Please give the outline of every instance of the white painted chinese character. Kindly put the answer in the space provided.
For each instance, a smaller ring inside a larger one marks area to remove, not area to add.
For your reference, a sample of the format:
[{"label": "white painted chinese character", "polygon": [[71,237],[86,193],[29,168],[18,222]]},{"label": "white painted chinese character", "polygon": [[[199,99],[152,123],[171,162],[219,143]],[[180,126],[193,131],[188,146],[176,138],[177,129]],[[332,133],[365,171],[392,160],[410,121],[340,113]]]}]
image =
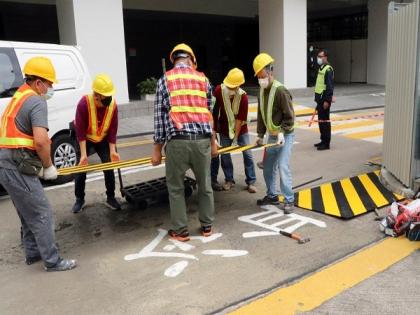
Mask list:
[{"label": "white painted chinese character", "polygon": [[293,213],[286,216],[283,211],[272,205],[262,206],[263,211],[253,214],[239,217],[238,220],[244,222],[252,224],[265,229],[265,231],[255,231],[243,233],[243,238],[248,238],[264,236],[279,235],[280,230],[290,233],[307,224],[312,224],[321,228],[326,228],[326,223],[322,221],[314,219]]},{"label": "white painted chinese character", "polygon": [[[198,261],[199,259],[194,255],[185,252],[189,252],[196,247],[188,243],[177,241],[178,240],[169,239],[170,244],[163,247],[163,252],[155,251],[155,250],[167,234],[167,231],[163,229],[158,229],[158,234],[155,239],[154,239],[138,253],[127,255],[123,258],[127,261],[136,260],[136,259],[153,257],[174,258],[181,258],[184,259],[172,265],[165,270],[164,275],[168,277],[176,277],[189,265],[189,261],[193,260]],[[202,255],[216,255],[227,258],[242,256],[249,254],[244,250],[229,250],[221,249],[219,250],[206,250],[202,251]],[[216,233],[208,237],[198,236],[190,236],[191,241],[197,240],[204,244],[214,241],[223,236],[223,233]],[[171,252],[177,248],[182,252]]]}]

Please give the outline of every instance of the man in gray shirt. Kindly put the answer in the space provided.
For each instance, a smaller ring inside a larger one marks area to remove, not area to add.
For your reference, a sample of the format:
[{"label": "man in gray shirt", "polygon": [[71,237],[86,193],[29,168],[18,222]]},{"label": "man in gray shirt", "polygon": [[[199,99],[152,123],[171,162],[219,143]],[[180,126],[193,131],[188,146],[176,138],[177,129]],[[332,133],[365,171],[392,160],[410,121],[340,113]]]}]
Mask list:
[{"label": "man in gray shirt", "polygon": [[53,92],[52,84],[56,82],[55,70],[50,60],[44,57],[34,57],[27,62],[24,68],[25,79],[26,83],[19,88],[6,108],[1,118],[0,133],[0,183],[9,194],[15,206],[22,225],[22,239],[26,256],[26,263],[30,265],[43,259],[46,271],[61,271],[70,270],[76,267],[76,261],[63,259],[59,256],[54,233],[54,223],[51,205],[47,199],[41,183],[39,177],[49,181],[57,178],[57,171],[52,163],[50,153],[50,140],[48,136],[48,112],[46,100],[52,96]]}]

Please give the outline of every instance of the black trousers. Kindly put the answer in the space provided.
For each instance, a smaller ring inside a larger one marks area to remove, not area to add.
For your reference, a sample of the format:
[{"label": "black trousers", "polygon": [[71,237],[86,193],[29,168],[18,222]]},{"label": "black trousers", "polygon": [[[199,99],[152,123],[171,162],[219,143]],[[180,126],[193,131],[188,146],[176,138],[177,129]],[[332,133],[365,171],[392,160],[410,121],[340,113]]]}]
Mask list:
[{"label": "black trousers", "polygon": [[[328,145],[330,144],[331,138],[331,123],[329,122],[319,122],[318,125],[319,125],[320,137],[322,143]],[[323,105],[323,101],[319,102],[317,102],[317,106],[316,108],[318,115],[318,120],[330,120],[330,109],[331,105],[326,109],[324,109]]]},{"label": "black trousers", "polygon": [[[86,143],[86,148],[88,156],[92,155],[96,152],[100,158],[102,163],[110,162],[111,160],[109,147],[109,143],[105,140],[98,143],[94,143],[87,140]],[[115,197],[115,178],[113,169],[108,171],[104,171],[105,182],[106,190],[106,194],[109,199]],[[76,198],[80,199],[84,199],[85,195],[85,191],[86,173],[81,173],[76,175],[75,182],[75,194]]]}]

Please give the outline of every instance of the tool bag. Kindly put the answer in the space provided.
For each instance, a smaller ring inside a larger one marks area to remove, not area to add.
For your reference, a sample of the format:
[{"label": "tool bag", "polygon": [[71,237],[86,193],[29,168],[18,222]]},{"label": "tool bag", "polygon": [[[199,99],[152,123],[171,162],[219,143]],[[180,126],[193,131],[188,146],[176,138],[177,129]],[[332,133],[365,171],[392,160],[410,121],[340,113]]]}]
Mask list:
[{"label": "tool bag", "polygon": [[23,174],[27,175],[31,175],[33,176],[38,175],[42,168],[42,163],[40,159],[36,153],[32,151],[21,148],[17,149],[12,149],[12,158],[16,165],[18,171]]}]

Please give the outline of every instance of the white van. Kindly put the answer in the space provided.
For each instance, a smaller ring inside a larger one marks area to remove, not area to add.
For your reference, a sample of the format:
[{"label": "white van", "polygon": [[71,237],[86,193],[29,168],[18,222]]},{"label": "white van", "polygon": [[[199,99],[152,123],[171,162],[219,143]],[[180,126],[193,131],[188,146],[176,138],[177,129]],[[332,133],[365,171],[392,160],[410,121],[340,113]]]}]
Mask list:
[{"label": "white van", "polygon": [[76,140],[70,129],[70,124],[74,119],[77,104],[83,95],[91,93],[91,79],[86,65],[78,48],[71,46],[49,44],[18,42],[0,41],[0,115],[2,114],[14,93],[24,82],[23,77],[22,70],[27,60],[36,56],[44,56],[50,58],[55,68],[58,82],[54,87],[55,92],[53,97],[48,102],[49,135],[52,141],[51,153],[53,162],[57,168],[77,165],[78,151]]}]

